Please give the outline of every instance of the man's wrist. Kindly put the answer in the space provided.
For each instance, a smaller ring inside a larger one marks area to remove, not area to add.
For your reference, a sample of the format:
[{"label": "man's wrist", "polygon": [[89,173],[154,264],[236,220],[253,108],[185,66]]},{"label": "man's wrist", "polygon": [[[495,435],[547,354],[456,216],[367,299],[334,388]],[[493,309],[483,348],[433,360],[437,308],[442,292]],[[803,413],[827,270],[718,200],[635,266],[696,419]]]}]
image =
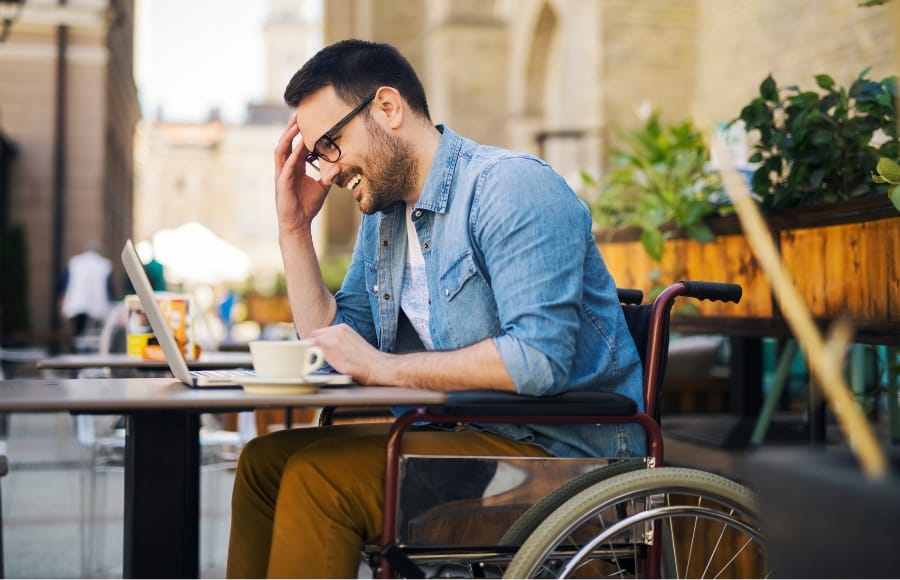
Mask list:
[{"label": "man's wrist", "polygon": [[371,367],[370,378],[370,384],[393,386],[409,386],[404,384],[400,370],[402,363],[402,355],[381,352],[379,357],[377,363]]},{"label": "man's wrist", "polygon": [[281,248],[302,245],[312,244],[313,239],[311,226],[301,226],[287,230],[283,228],[279,230],[278,237],[278,241]]}]

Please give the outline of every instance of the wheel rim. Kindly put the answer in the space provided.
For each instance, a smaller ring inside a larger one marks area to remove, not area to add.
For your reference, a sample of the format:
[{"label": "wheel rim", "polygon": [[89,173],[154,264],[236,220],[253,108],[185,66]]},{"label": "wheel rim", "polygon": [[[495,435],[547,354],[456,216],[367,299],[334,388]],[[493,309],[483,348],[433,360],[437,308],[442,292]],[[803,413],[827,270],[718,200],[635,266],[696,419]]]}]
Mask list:
[{"label": "wheel rim", "polygon": [[[578,551],[559,573],[559,578],[570,578],[581,563],[589,559],[598,546],[611,543],[616,536],[636,526],[658,520],[668,521],[670,527],[673,518],[691,518],[695,521],[704,520],[720,522],[723,526],[719,538],[720,542],[730,526],[748,538],[740,547],[724,564],[726,569],[752,542],[763,542],[758,530],[737,518],[731,513],[724,513],[713,509],[695,506],[681,506],[677,505],[654,508],[642,511],[626,518],[607,528]],[[720,577],[725,568],[710,570],[713,560],[707,559],[702,574],[696,577]],[[685,572],[691,567],[694,543],[690,541],[690,549],[684,567]],[[685,577],[686,574],[676,573],[676,577]],[[677,559],[674,570],[679,571]],[[716,573],[709,575],[711,571]]]},{"label": "wheel rim", "polygon": [[763,537],[759,530],[753,495],[745,488],[713,474],[681,468],[660,468],[616,477],[576,496],[555,512],[523,545],[507,572],[508,577],[575,577],[579,575],[624,577],[631,576],[658,577],[764,577],[770,574]]}]

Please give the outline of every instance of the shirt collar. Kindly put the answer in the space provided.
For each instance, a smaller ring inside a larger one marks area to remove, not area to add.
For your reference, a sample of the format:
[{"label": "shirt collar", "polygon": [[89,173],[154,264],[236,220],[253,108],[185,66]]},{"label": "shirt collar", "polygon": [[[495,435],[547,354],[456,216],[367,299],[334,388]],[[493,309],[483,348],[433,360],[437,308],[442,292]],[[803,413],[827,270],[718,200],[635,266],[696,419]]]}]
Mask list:
[{"label": "shirt collar", "polygon": [[459,152],[463,144],[463,139],[448,128],[443,125],[435,126],[442,134],[441,140],[418,201],[415,208],[441,213],[446,211],[457,162],[459,158]]}]

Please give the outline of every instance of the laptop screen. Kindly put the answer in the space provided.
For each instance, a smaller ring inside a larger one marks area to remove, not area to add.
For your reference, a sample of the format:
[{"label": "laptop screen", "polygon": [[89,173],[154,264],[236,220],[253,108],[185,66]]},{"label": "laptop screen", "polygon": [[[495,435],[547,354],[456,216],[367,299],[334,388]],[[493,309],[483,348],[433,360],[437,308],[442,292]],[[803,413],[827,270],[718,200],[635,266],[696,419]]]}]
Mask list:
[{"label": "laptop screen", "polygon": [[127,239],[121,257],[127,274],[133,286],[171,370],[174,376],[186,384],[192,385],[193,381],[187,364],[178,346],[173,333],[158,303],[154,292],[139,256],[131,240]]}]

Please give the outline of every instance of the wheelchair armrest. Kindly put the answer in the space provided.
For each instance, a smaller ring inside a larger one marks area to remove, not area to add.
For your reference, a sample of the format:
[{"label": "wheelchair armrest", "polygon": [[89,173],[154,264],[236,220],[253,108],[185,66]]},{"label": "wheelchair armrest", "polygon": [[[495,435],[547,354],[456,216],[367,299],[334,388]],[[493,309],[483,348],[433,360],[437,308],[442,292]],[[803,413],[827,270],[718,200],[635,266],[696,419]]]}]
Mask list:
[{"label": "wheelchair armrest", "polygon": [[523,415],[530,416],[539,415],[555,417],[585,415],[627,416],[637,412],[636,402],[623,395],[609,392],[569,392],[557,395],[542,397],[521,395],[513,393],[494,391],[456,391],[448,393],[445,403],[439,406],[428,406],[427,411],[434,415],[461,415],[474,416]]}]

